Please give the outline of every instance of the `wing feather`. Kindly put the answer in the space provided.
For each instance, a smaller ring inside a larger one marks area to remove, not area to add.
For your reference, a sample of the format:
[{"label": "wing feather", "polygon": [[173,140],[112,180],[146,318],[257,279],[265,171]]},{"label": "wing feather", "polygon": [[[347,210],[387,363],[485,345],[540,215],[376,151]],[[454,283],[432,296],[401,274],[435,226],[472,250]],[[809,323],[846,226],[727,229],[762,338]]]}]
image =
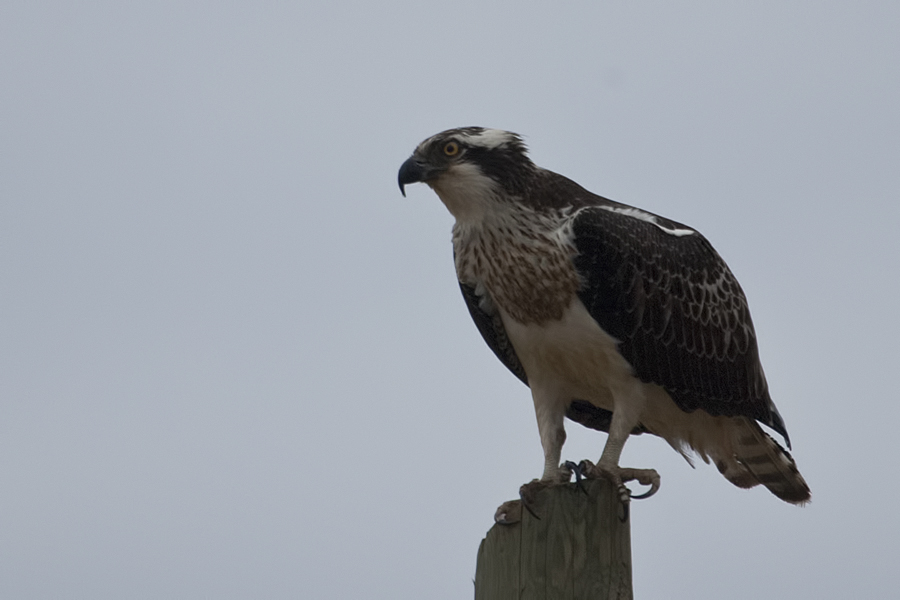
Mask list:
[{"label": "wing feather", "polygon": [[612,202],[595,196],[598,205],[585,207],[577,212],[571,227],[577,252],[574,262],[583,283],[578,296],[603,329],[620,341],[619,349],[641,380],[661,385],[684,411],[702,409],[713,415],[748,416],[768,425],[787,438],[785,427],[771,400],[759,358],[756,338],[744,292],[723,260],[701,234],[681,224],[647,213],[638,219]]},{"label": "wing feather", "polygon": [[527,375],[508,337],[499,315],[495,310],[491,310],[489,301],[476,293],[476,288],[460,282],[460,287],[469,312],[479,331],[487,344],[501,362],[518,378],[527,385]]}]

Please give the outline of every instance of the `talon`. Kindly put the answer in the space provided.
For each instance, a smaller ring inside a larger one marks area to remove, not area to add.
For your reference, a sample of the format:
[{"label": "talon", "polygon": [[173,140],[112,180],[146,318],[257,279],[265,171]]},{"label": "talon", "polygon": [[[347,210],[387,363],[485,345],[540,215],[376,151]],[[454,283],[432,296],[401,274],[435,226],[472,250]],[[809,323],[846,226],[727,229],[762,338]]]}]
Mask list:
[{"label": "talon", "polygon": [[584,468],[585,460],[577,464],[571,461],[566,461],[563,466],[570,470],[575,476],[576,481],[575,482],[578,489],[582,491],[586,495],[588,495],[588,491],[582,482],[586,479],[586,473]]},{"label": "talon", "polygon": [[521,500],[521,504],[535,519],[539,520],[541,519],[533,508],[535,496],[542,489],[548,485],[544,482],[536,479],[521,486],[519,490],[519,495]]},{"label": "talon", "polygon": [[631,498],[637,500],[649,498],[655,494],[660,489],[660,477],[656,471],[651,469],[623,469],[621,473],[623,481],[629,481],[633,480],[642,485],[647,485],[651,486],[649,490],[641,494],[636,495],[629,493]]},{"label": "talon", "polygon": [[[660,484],[660,478],[657,472],[651,469],[639,469],[614,467],[608,467],[601,464],[593,465],[586,460],[581,463],[589,465],[585,470],[586,476],[608,479],[617,489],[620,501],[623,506],[624,514],[622,521],[627,520],[629,511],[628,505],[631,499],[639,500],[649,498],[659,490]],[[623,484],[628,481],[636,481],[642,485],[650,485],[650,490],[640,494],[632,494],[631,490]]]},{"label": "talon", "polygon": [[628,521],[630,510],[631,492],[621,481],[618,485],[619,500],[623,510],[623,515],[619,518],[620,522],[624,523]]},{"label": "talon", "polygon": [[651,489],[641,494],[637,495],[630,494],[630,498],[635,500],[639,500],[648,498],[652,496],[657,492],[659,488],[659,484],[657,483],[652,485]]},{"label": "talon", "polygon": [[629,509],[630,503],[628,502],[621,503],[623,511],[623,515],[619,518],[620,522],[624,523],[628,521],[629,515]]},{"label": "talon", "polygon": [[512,525],[521,521],[522,519],[522,504],[521,500],[512,500],[503,503],[496,511],[494,517],[495,522],[502,525]]},{"label": "talon", "polygon": [[522,502],[522,506],[532,515],[532,517],[538,520],[541,520],[541,518],[531,507],[529,503],[523,500]]}]

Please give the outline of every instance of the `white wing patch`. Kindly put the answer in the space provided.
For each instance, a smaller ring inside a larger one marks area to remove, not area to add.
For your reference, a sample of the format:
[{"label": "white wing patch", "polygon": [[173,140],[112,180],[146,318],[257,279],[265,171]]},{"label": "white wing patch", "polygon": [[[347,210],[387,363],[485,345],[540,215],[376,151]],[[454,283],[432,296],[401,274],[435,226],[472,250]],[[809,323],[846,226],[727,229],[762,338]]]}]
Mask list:
[{"label": "white wing patch", "polygon": [[636,208],[630,207],[626,208],[622,207],[600,206],[600,208],[613,212],[641,220],[653,224],[667,234],[679,237],[696,234],[693,229],[670,228],[660,223],[655,215],[646,212]]}]

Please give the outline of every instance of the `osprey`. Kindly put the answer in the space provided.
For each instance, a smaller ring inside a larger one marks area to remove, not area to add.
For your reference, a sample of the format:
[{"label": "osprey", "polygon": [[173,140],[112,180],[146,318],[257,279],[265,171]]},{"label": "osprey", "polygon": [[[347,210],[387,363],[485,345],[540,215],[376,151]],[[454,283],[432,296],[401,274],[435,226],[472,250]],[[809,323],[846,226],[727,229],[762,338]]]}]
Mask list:
[{"label": "osprey", "polygon": [[[455,218],[452,239],[458,280],[470,314],[489,347],[511,372],[530,387],[544,456],[543,476],[519,491],[526,505],[537,489],[570,481],[572,463],[559,464],[565,438],[564,417],[609,434],[597,465],[584,461],[578,475],[607,478],[618,488],[622,501],[652,495],[659,487],[659,475],[653,469],[628,469],[618,466],[623,447],[630,434],[650,433],[663,438],[690,462],[689,451],[715,466],[732,484],[745,489],[761,483],[780,499],[799,505],[810,500],[810,491],[789,453],[760,427],[762,423],[781,435],[790,449],[788,432],[769,394],[745,294],[724,261],[700,233],[686,225],[595,195],[567,178],[534,165],[520,136],[506,131],[471,127],[447,130],[423,141],[399,170],[399,187],[416,182],[427,182]],[[623,483],[632,480],[652,487],[646,494],[633,497]]]}]

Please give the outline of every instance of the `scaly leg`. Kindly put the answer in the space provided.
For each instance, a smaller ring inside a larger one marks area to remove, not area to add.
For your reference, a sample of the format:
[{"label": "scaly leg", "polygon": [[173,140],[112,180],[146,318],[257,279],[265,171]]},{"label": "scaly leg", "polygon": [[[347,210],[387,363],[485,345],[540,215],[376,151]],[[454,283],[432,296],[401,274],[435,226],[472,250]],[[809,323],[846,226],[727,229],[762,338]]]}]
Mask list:
[{"label": "scaly leg", "polygon": [[533,389],[532,391],[539,432],[544,453],[544,469],[541,477],[521,486],[519,492],[520,500],[504,502],[495,513],[495,522],[509,524],[520,520],[522,506],[536,518],[540,518],[535,512],[534,507],[537,494],[545,488],[568,483],[573,471],[560,463],[561,451],[566,438],[564,422],[566,402],[547,390]]},{"label": "scaly leg", "polygon": [[[583,461],[581,467],[584,476],[607,479],[615,486],[625,510],[625,519],[627,519],[629,502],[632,498],[639,499],[647,498],[656,493],[660,485],[660,478],[657,472],[651,469],[643,469],[623,468],[619,467],[619,461],[624,445],[633,429],[639,423],[636,414],[640,403],[622,403],[613,413],[608,439],[600,459],[595,466],[588,461]],[[633,480],[637,481],[642,484],[651,486],[651,490],[634,497],[624,483]],[[633,394],[632,398],[641,397]]]}]

